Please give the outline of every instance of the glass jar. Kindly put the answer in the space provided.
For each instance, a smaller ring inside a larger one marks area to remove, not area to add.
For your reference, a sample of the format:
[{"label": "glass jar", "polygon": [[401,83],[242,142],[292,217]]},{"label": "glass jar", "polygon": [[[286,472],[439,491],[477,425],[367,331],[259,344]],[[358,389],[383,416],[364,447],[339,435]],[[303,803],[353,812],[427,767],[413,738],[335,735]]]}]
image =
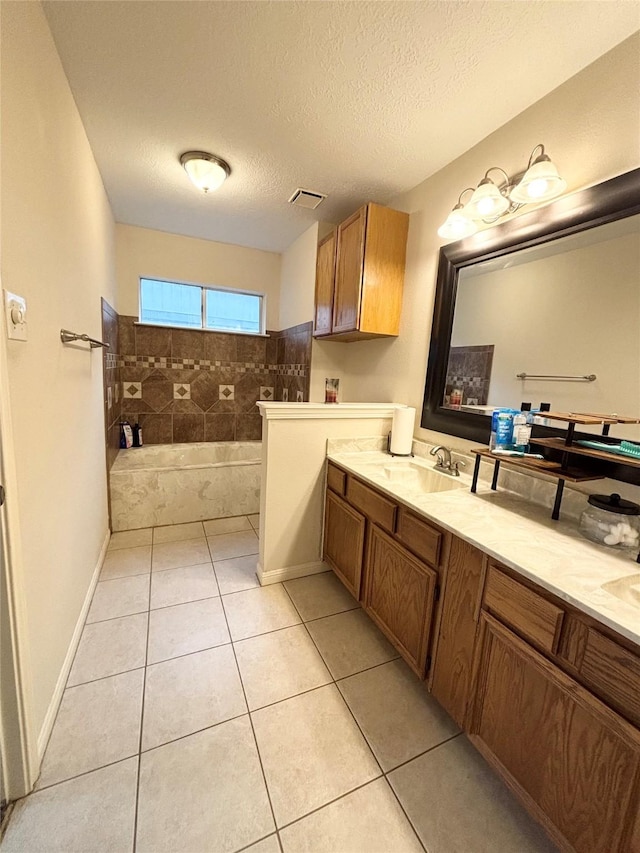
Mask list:
[{"label": "glass jar", "polygon": [[590,495],[588,499],[589,506],[582,513],[579,523],[579,531],[587,539],[606,546],[621,549],[638,549],[640,545],[640,505],[624,499],[617,492],[610,495]]}]

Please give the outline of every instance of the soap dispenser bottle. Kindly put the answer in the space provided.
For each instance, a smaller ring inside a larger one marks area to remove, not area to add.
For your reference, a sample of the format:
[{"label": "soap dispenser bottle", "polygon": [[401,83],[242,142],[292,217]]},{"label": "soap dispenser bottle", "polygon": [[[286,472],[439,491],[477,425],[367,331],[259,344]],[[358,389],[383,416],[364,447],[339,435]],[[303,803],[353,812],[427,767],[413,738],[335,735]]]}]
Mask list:
[{"label": "soap dispenser bottle", "polygon": [[521,403],[522,408],[520,412],[514,416],[513,437],[513,446],[514,450],[524,453],[528,453],[532,427],[530,420],[530,415],[531,403]]}]

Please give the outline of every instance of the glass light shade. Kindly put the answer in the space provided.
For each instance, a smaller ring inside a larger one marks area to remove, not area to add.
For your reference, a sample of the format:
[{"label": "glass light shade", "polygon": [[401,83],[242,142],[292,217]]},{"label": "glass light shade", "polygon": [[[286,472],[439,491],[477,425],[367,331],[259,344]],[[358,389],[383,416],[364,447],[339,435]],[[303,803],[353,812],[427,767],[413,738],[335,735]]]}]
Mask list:
[{"label": "glass light shade", "polygon": [[510,205],[509,200],[502,195],[498,187],[491,179],[485,178],[480,183],[469,200],[464,209],[466,214],[473,219],[481,219],[498,217],[507,211]]},{"label": "glass light shade", "polygon": [[550,159],[545,155],[540,158],[528,169],[519,183],[510,193],[510,198],[517,203],[524,204],[551,199],[562,193],[566,187],[566,183],[559,175],[557,169]]},{"label": "glass light shade", "polygon": [[463,213],[461,204],[457,204],[449,214],[445,222],[440,227],[437,233],[441,238],[455,240],[464,238],[473,234],[477,231],[477,227],[474,222]]},{"label": "glass light shade", "polygon": [[230,168],[224,161],[203,152],[188,152],[179,159],[193,184],[204,192],[215,191],[223,184],[230,172]]}]

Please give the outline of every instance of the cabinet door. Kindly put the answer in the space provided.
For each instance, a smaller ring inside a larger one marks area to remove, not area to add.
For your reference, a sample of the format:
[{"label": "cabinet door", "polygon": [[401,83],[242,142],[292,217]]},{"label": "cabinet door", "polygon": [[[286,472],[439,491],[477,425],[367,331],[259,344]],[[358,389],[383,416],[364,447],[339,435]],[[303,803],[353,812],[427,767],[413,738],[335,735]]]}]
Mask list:
[{"label": "cabinet door", "polygon": [[364,245],[367,207],[365,206],[350,217],[338,227],[335,287],[333,314],[333,332],[346,332],[358,329],[364,256]]},{"label": "cabinet door", "polygon": [[371,525],[369,531],[364,598],[364,607],[370,616],[396,646],[407,662],[422,679],[425,675],[427,653],[438,574],[418,560],[375,525]]},{"label": "cabinet door", "polygon": [[489,761],[501,771],[506,780],[564,849],[587,853],[628,853],[633,821],[636,812],[640,771],[640,733],[489,615],[482,613],[482,649],[478,661],[475,705],[470,733],[471,739]]},{"label": "cabinet door", "polygon": [[483,553],[454,536],[447,565],[437,643],[435,651],[431,689],[432,694],[460,726],[464,727],[468,705],[471,699],[472,667],[486,560]]},{"label": "cabinet door", "polygon": [[360,591],[364,548],[365,518],[350,507],[339,497],[328,491],[326,492],[324,546],[324,557],[336,574],[356,599],[360,599]]},{"label": "cabinet door", "polygon": [[371,203],[367,207],[367,215],[359,326],[360,332],[384,335],[398,336],[400,327],[409,219],[408,214]]},{"label": "cabinet door", "polygon": [[336,250],[337,234],[334,230],[318,244],[316,269],[314,334],[318,336],[330,334],[332,330],[333,302],[336,264]]}]

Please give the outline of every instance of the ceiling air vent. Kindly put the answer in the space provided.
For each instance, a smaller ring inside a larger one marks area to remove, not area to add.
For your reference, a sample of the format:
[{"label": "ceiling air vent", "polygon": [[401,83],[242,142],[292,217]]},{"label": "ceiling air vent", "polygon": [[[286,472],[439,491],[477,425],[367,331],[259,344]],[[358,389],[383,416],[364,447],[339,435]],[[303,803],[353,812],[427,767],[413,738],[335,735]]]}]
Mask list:
[{"label": "ceiling air vent", "polygon": [[306,209],[316,209],[322,201],[328,196],[324,194],[299,188],[297,188],[288,201],[289,203]]}]

